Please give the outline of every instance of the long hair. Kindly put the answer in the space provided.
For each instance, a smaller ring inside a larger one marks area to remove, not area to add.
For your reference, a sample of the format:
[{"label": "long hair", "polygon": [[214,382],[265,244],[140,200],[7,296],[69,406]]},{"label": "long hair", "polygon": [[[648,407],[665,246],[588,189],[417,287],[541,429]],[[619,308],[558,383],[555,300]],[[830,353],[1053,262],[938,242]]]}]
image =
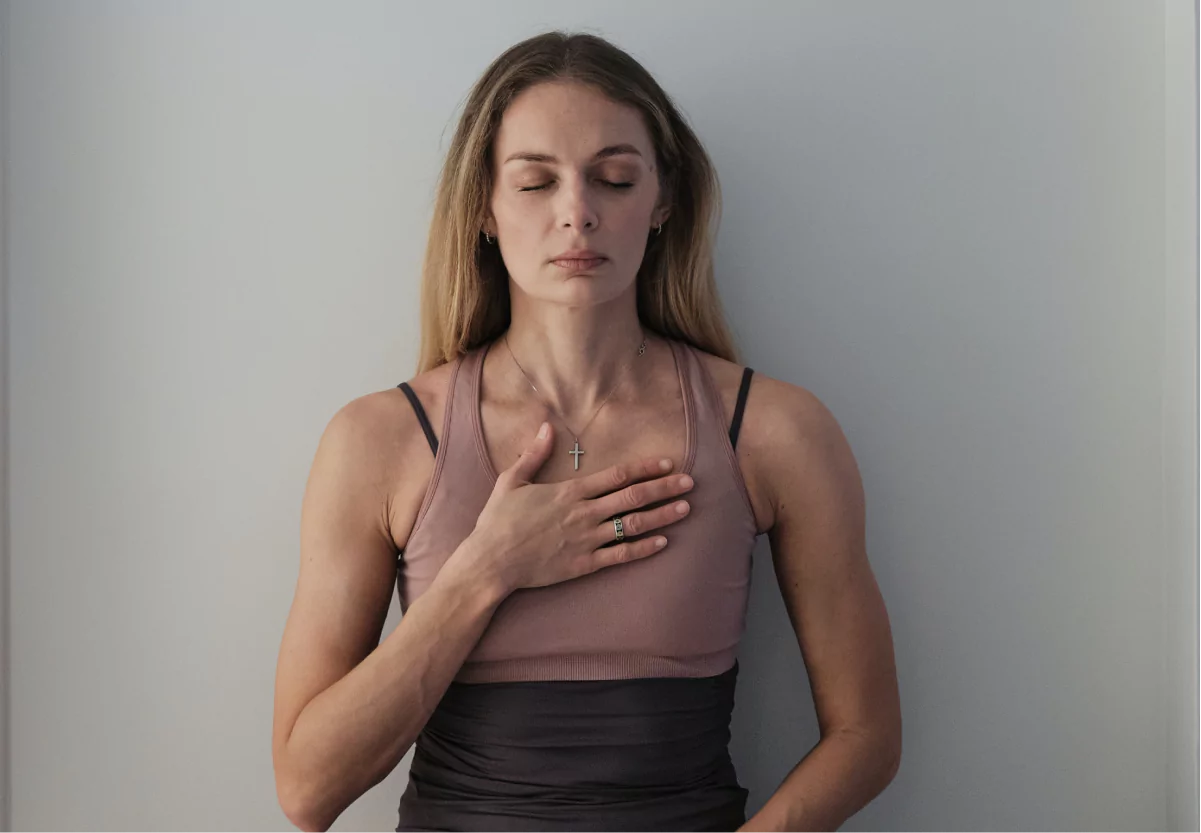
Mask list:
[{"label": "long hair", "polygon": [[550,31],[515,44],[494,60],[471,89],[440,173],[422,273],[420,374],[500,336],[510,323],[509,276],[497,245],[486,245],[482,229],[492,189],[491,148],[505,108],[520,92],[540,81],[570,80],[590,84],[613,100],[639,109],[652,138],[660,174],[661,196],[672,210],[660,233],[652,230],[636,279],[638,315],[643,326],[666,337],[674,338],[731,361],[739,358],[724,315],[713,274],[712,248],[720,218],[720,190],[716,172],[702,144],[662,88],[638,61],[611,43],[593,34]]}]

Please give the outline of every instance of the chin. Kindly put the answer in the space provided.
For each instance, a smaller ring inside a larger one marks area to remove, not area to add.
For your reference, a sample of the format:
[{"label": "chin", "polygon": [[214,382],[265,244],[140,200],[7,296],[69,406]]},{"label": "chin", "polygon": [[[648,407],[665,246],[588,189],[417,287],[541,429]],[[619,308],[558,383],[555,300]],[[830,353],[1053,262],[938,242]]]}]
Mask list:
[{"label": "chin", "polygon": [[551,280],[539,280],[532,284],[517,284],[518,288],[531,299],[543,302],[563,304],[573,306],[588,306],[597,305],[613,301],[629,291],[633,291],[634,279],[618,279],[611,275],[598,274],[592,271],[570,275],[563,275]]},{"label": "chin", "polygon": [[549,293],[547,299],[575,305],[598,305],[613,301],[632,289],[632,281],[619,281],[608,277],[589,274],[577,274],[560,280],[557,290]]}]

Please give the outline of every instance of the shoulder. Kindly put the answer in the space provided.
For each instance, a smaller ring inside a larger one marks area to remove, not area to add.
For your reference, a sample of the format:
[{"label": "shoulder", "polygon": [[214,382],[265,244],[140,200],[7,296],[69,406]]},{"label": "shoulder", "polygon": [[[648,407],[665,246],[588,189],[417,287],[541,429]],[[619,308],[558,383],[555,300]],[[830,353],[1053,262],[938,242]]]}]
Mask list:
[{"label": "shoulder", "polygon": [[[754,370],[748,391],[736,449],[761,531],[768,531],[774,526],[787,497],[819,486],[818,480],[828,476],[831,466],[843,474],[856,464],[836,417],[815,393],[803,386],[784,381]],[[698,354],[716,383],[728,421],[732,416],[743,374],[744,366],[698,350]]]},{"label": "shoulder", "polygon": [[[403,550],[433,472],[435,457],[414,408],[398,385],[391,388],[362,395],[343,405],[330,421],[326,434],[341,452],[348,456],[347,464],[361,466],[360,476],[372,482],[390,535],[396,548]],[[444,364],[406,380],[426,414],[436,438],[440,441],[453,363]]]},{"label": "shoulder", "polygon": [[[455,362],[449,362],[419,374],[406,381],[425,411],[436,434],[440,434],[447,400],[450,394],[450,383]],[[381,391],[376,395],[389,397],[387,404],[380,406],[399,410],[406,415],[418,429],[424,443],[424,434],[420,430],[414,409],[399,385],[387,391]]]},{"label": "shoulder", "polygon": [[[429,450],[415,410],[399,385],[359,396],[341,407],[331,422],[339,431],[360,435],[370,440],[373,451],[386,453],[402,451],[417,439]],[[439,432],[448,394],[452,364],[445,364],[405,380],[416,396],[435,430]]]}]

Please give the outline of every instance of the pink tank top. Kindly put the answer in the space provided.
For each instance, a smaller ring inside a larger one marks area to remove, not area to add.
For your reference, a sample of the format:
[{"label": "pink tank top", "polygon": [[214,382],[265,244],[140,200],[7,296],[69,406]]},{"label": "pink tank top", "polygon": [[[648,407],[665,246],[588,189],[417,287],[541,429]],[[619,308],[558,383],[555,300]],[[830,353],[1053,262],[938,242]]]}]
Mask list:
[{"label": "pink tank top", "polygon": [[[682,341],[670,340],[684,403],[686,452],[678,471],[695,476],[695,486],[685,495],[691,506],[690,515],[668,527],[669,547],[646,558],[611,566],[575,579],[543,587],[518,589],[503,601],[454,680],[464,683],[714,676],[733,667],[744,628],[756,531],[752,505],[730,441],[716,384],[693,347]],[[429,587],[444,563],[473,529],[498,476],[489,460],[480,423],[480,382],[486,343],[454,360],[432,477],[398,567],[398,588],[402,612]]]}]

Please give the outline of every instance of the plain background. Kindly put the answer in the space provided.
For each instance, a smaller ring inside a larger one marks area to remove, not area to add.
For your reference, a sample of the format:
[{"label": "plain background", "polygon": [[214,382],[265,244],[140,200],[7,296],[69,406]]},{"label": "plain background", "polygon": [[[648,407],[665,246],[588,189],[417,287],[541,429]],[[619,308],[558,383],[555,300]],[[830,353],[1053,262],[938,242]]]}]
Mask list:
[{"label": "plain background", "polygon": [[[549,28],[584,29],[610,38],[644,63],[676,100],[714,157],[726,197],[717,255],[719,287],[747,365],[815,392],[836,415],[856,454],[867,494],[868,552],[891,614],[904,710],[904,759],[897,779],[845,829],[1197,829],[1196,10],[1188,0],[1014,2],[462,3],[17,0],[3,5],[6,481],[7,805],[15,829],[292,829],[277,804],[269,751],[275,660],[297,577],[300,497],[321,430],[345,402],[412,377],[418,348],[418,277],[436,173],[467,90],[488,63],[512,43]],[[805,671],[762,540],[756,560],[731,749],[753,813],[818,739]],[[393,830],[408,758],[342,815],[334,829]]]}]

